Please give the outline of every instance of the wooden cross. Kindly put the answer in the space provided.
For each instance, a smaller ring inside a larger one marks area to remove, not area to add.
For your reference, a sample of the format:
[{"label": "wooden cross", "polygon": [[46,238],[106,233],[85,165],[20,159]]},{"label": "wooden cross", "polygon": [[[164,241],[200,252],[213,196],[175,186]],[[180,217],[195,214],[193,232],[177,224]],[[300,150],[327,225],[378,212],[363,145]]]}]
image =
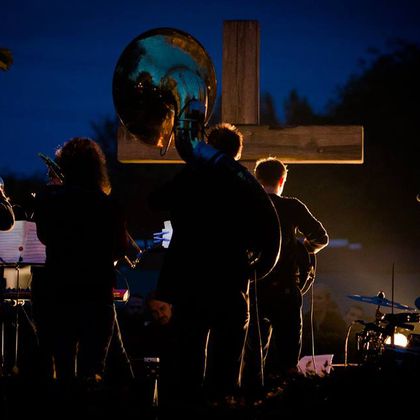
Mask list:
[{"label": "wooden cross", "polygon": [[[260,157],[275,156],[279,158],[285,163],[363,163],[363,127],[354,125],[350,126],[298,126],[290,128],[274,128],[259,125],[259,48],[260,42],[259,25],[257,21],[246,20],[242,21],[225,21],[223,35],[222,101],[222,121],[235,124],[244,135],[244,149],[242,153],[241,163],[251,169]],[[159,149],[137,142],[130,141],[129,134],[118,135],[118,161],[125,163],[183,163],[175,148],[171,147],[164,156],[160,156]]]}]

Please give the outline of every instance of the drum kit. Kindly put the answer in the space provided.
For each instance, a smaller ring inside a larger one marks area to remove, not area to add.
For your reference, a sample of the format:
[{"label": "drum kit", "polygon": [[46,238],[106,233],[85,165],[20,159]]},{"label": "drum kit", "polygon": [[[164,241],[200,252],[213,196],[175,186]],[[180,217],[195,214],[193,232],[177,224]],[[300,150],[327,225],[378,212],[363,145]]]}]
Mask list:
[{"label": "drum kit", "polygon": [[[386,366],[390,364],[394,366],[403,366],[411,368],[420,368],[420,313],[414,308],[385,298],[385,294],[381,291],[375,296],[348,295],[347,297],[353,300],[364,303],[372,304],[377,306],[374,322],[366,322],[360,319],[354,322],[364,325],[364,329],[360,333],[356,333],[357,350],[359,362],[363,365],[367,364],[369,365]],[[381,307],[391,308],[391,313],[382,313]],[[394,309],[398,309],[404,312],[394,313]]]}]

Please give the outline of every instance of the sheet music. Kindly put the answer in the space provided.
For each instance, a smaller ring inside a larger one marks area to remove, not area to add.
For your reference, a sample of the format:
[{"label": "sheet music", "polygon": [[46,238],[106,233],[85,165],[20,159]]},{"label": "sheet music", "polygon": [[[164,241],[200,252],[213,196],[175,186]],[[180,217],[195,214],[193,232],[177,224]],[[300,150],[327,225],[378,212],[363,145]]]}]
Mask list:
[{"label": "sheet music", "polygon": [[7,264],[21,263],[24,264],[41,264],[45,263],[46,254],[45,253],[45,247],[38,239],[36,231],[36,225],[34,222],[26,221],[16,221],[12,230],[8,231],[0,231],[0,263]]},{"label": "sheet music", "polygon": [[[326,354],[322,355],[315,355],[314,357],[310,356],[304,356],[299,360],[298,365],[298,370],[306,376],[311,375],[315,375],[323,377],[331,372],[333,354]],[[315,367],[313,362],[315,359]]]}]

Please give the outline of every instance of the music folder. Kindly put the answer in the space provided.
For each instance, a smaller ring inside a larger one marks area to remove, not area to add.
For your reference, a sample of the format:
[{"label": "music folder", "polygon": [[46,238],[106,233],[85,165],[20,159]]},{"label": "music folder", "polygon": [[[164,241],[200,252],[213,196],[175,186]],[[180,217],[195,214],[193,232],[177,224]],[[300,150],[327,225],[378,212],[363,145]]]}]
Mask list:
[{"label": "music folder", "polygon": [[36,223],[29,221],[16,221],[14,227],[8,231],[0,231],[0,265],[17,264],[44,264],[46,259],[45,246],[38,239],[36,231]]}]

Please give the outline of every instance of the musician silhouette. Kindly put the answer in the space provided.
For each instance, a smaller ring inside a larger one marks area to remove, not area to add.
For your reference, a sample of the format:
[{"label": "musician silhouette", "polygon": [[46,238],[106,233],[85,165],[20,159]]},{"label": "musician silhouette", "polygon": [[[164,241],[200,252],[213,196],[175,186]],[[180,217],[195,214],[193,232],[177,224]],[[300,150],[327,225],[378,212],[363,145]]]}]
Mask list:
[{"label": "musician silhouette", "polygon": [[[185,402],[198,401],[205,389],[205,397],[215,400],[221,400],[237,391],[241,354],[248,314],[247,284],[250,273],[247,254],[250,199],[240,191],[240,182],[230,176],[225,170],[210,163],[194,162],[187,164],[170,182],[152,194],[149,201],[153,209],[170,212],[173,233],[158,280],[157,292],[162,300],[173,304],[175,314],[174,318],[180,351],[179,365],[183,367],[178,387],[179,399]],[[215,150],[224,152],[227,159],[239,159],[243,139],[242,135],[232,124],[221,124],[209,129],[208,142]],[[203,388],[204,367],[206,372]],[[209,336],[209,347],[205,346]]]},{"label": "musician silhouette", "polygon": [[54,357],[56,379],[67,384],[77,377],[90,384],[100,383],[103,377],[106,355],[113,332],[115,317],[115,309],[113,301],[113,288],[116,282],[114,262],[123,256],[128,245],[128,238],[122,213],[114,199],[109,195],[111,190],[104,154],[99,145],[89,138],[76,137],[68,141],[57,150],[55,159],[63,174],[63,182],[50,185],[36,195],[34,216],[40,241],[46,245],[46,260],[44,274],[38,282],[34,295],[40,344],[46,346]]},{"label": "musician silhouette", "polygon": [[254,169],[257,180],[261,183],[273,202],[280,220],[282,235],[282,247],[279,261],[270,274],[257,284],[258,307],[260,320],[265,320],[266,334],[263,340],[265,363],[265,370],[268,386],[272,381],[285,380],[291,374],[295,373],[300,354],[302,321],[302,292],[308,288],[300,279],[302,269],[309,269],[299,266],[299,237],[303,241],[303,245],[307,252],[316,253],[326,247],[329,241],[327,233],[320,221],[316,219],[305,204],[296,198],[282,196],[288,172],[287,168],[278,158],[270,157],[258,160]]}]

